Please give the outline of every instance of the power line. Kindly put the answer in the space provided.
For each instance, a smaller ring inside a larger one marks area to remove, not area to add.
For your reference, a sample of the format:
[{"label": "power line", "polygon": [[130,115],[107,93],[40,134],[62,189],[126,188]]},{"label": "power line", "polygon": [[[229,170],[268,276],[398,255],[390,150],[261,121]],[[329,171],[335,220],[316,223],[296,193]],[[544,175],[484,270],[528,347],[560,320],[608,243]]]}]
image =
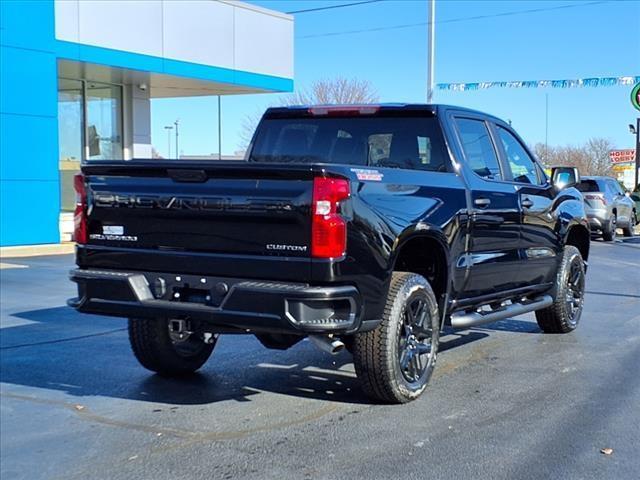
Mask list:
[{"label": "power line", "polygon": [[[491,18],[522,15],[573,8],[591,6],[601,4],[610,3],[614,0],[603,0],[599,1],[595,1],[579,4],[572,4],[553,7],[523,10],[484,15],[463,17],[441,20],[434,22],[437,24],[445,24],[479,20]],[[343,31],[306,35],[298,37],[298,39],[319,38],[324,37],[345,35],[363,33],[411,28],[425,26],[429,22],[418,22],[420,23],[402,24],[389,26],[385,26],[356,30]]]},{"label": "power line", "polygon": [[285,12],[288,14],[295,14],[315,12],[320,11],[348,7],[361,5],[375,3],[380,2],[385,0],[366,0],[364,1],[337,5],[321,7]]}]

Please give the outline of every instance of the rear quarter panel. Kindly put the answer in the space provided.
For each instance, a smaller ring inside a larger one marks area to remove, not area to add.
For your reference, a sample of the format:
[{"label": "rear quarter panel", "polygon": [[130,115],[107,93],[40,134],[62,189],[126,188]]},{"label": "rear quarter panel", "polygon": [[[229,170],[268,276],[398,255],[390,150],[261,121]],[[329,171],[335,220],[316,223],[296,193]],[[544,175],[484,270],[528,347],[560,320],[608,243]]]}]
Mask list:
[{"label": "rear quarter panel", "polygon": [[397,254],[405,242],[417,236],[428,236],[437,240],[449,251],[452,260],[464,252],[464,240],[467,226],[466,209],[466,191],[461,178],[456,173],[432,172],[387,168],[367,169],[376,172],[378,180],[360,180],[356,169],[347,167],[336,172],[336,167],[332,166],[331,170],[351,179],[352,198],[345,214],[349,220],[346,258],[339,262],[326,263],[314,261],[312,269],[314,281],[337,281],[357,284],[365,300],[365,319],[375,319],[381,317],[391,274]]}]

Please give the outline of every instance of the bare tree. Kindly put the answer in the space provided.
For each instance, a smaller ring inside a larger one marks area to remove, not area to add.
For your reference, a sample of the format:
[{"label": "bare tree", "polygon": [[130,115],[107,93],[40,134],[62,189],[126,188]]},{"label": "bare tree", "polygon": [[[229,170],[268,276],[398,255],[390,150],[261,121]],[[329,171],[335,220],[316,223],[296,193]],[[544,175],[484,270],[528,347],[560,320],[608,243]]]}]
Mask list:
[{"label": "bare tree", "polygon": [[549,153],[550,147],[542,143],[536,143],[531,149],[539,161],[546,167],[550,166],[549,159]]},{"label": "bare tree", "polygon": [[[338,77],[334,79],[324,79],[313,82],[309,88],[304,88],[282,98],[272,106],[312,105],[349,104],[363,104],[374,103],[379,100],[378,95],[369,81],[354,78],[350,79],[342,77]],[[239,148],[245,150],[250,142],[256,127],[263,113],[257,112],[251,115],[247,115],[243,120],[239,136]]]},{"label": "bare tree", "polygon": [[550,166],[576,166],[583,175],[590,174],[590,167],[588,157],[584,147],[578,147],[569,145],[567,146],[556,147],[551,151],[549,152]]},{"label": "bare tree", "polygon": [[612,166],[609,154],[610,151],[614,149],[612,142],[604,138],[590,138],[584,147],[589,160],[590,168],[590,174],[595,175],[610,175],[612,171]]},{"label": "bare tree", "polygon": [[580,146],[564,145],[566,146],[550,146],[548,147],[541,143],[534,145],[533,150],[545,167],[560,166],[573,166],[577,167],[582,175],[611,175],[611,164],[609,156],[609,152],[615,148],[614,144],[610,140],[603,138],[591,138],[584,145]]},{"label": "bare tree", "polygon": [[339,77],[332,80],[319,80],[313,83],[309,89],[299,90],[285,99],[285,105],[337,104],[364,104],[378,102],[378,96],[369,81],[354,78],[350,79]]}]

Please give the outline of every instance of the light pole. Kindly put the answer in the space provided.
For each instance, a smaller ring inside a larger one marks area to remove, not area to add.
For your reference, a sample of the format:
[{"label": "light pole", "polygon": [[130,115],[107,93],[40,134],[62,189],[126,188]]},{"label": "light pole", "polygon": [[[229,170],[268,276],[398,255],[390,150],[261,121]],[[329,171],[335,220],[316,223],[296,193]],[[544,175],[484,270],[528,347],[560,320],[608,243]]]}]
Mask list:
[{"label": "light pole", "polygon": [[548,93],[545,93],[545,162],[547,158],[548,160],[548,135],[549,127],[548,129],[549,123],[549,97]]},{"label": "light pole", "polygon": [[175,146],[176,158],[179,159],[180,157],[178,145],[179,129],[179,119],[175,119],[177,120],[174,122],[175,128]]},{"label": "light pole", "polygon": [[167,130],[168,136],[168,157],[170,160],[171,156],[171,131],[173,128],[174,127],[170,125],[163,127]]},{"label": "light pole", "polygon": [[434,72],[435,48],[435,0],[428,0],[428,56],[427,79],[427,103],[430,104],[433,102],[435,73]]},{"label": "light pole", "polygon": [[634,189],[638,186],[639,182],[640,170],[640,118],[637,118],[636,126],[629,124],[629,129],[630,133],[635,134],[635,161],[634,165],[635,169],[634,176]]}]

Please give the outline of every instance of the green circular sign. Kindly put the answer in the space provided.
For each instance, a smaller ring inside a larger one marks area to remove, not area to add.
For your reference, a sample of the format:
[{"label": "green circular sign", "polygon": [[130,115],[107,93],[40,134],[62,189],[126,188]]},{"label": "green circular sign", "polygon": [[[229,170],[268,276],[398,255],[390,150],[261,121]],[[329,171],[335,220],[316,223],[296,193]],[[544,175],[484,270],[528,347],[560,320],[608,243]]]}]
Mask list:
[{"label": "green circular sign", "polygon": [[631,102],[634,107],[639,110],[640,110],[640,83],[639,83],[632,89],[631,96]]}]

